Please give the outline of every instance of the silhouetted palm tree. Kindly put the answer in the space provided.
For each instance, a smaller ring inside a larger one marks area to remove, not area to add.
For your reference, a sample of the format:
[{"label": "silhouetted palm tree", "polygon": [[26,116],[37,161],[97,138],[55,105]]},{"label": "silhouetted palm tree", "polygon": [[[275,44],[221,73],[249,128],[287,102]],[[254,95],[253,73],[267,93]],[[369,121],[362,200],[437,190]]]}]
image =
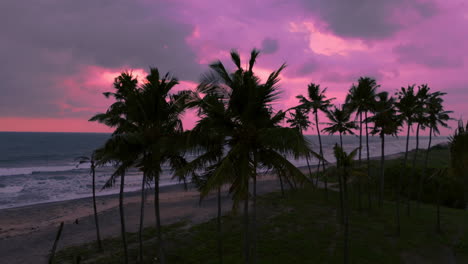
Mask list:
[{"label": "silhouetted palm tree", "polygon": [[102,244],[100,235],[100,231],[98,218],[96,200],[96,194],[95,173],[96,166],[93,154],[89,157],[85,156],[77,157],[78,163],[77,167],[79,164],[88,163],[90,164],[90,172],[92,176],[92,194],[93,202],[94,218],[96,227],[96,231],[98,246],[99,251],[102,251]]},{"label": "silhouetted palm tree", "polygon": [[464,192],[464,201],[466,202],[468,199],[468,137],[468,122],[466,128],[463,124],[463,120],[459,120],[458,127],[454,135],[450,137],[450,156],[451,158],[450,163],[451,169],[454,175],[462,179],[464,184],[463,188]]},{"label": "silhouetted palm tree", "polygon": [[354,149],[353,151],[348,154],[340,147],[335,143],[334,150],[334,154],[337,161],[337,167],[339,172],[338,173],[342,175],[343,179],[343,184],[344,208],[343,212],[344,218],[344,232],[343,240],[344,250],[343,254],[344,258],[344,263],[349,263],[349,209],[347,185],[348,180],[353,173],[352,170],[354,159],[358,152],[358,148]]},{"label": "silhouetted palm tree", "polygon": [[[303,135],[303,131],[310,127],[311,123],[308,119],[304,109],[298,108],[294,108],[294,113],[290,113],[291,117],[287,119],[287,123],[289,123],[292,128],[296,128],[300,131],[301,135]],[[309,160],[310,155],[306,156],[307,167],[308,165],[309,176],[312,177],[312,173]],[[280,176],[280,180],[281,182],[281,178]]]},{"label": "silhouetted palm tree", "polygon": [[[355,134],[352,130],[357,128],[357,127],[354,121],[350,121],[351,116],[351,112],[347,110],[350,110],[345,106],[339,108],[335,106],[333,110],[326,111],[327,118],[332,121],[324,124],[330,125],[321,131],[331,134],[339,133],[340,139],[340,148],[343,149],[343,145],[342,134]],[[340,173],[338,175],[339,187],[340,195],[339,193],[340,199],[340,203],[342,213],[343,211],[343,202],[344,198],[343,193],[343,180]],[[342,214],[341,220],[343,225],[344,221],[344,217]]]},{"label": "silhouetted palm tree", "polygon": [[379,206],[382,207],[383,202],[385,175],[384,177],[385,167],[384,165],[385,161],[385,135],[396,136],[399,131],[399,127],[401,126],[401,120],[398,115],[397,111],[395,107],[395,100],[393,97],[389,97],[387,92],[382,92],[376,95],[376,101],[374,111],[374,116],[368,119],[375,124],[371,132],[374,135],[378,134],[381,139],[381,156],[379,188]]},{"label": "silhouetted palm tree", "polygon": [[[298,107],[305,109],[308,111],[312,110],[313,115],[314,113],[315,119],[316,129],[319,141],[319,155],[323,157],[323,150],[319,126],[318,111],[326,112],[331,105],[331,102],[336,98],[331,98],[327,99],[325,95],[327,88],[321,89],[319,84],[310,83],[308,86],[308,93],[306,98],[302,95],[298,95],[297,97],[299,100],[300,104]],[[320,163],[322,163],[322,168],[325,172],[325,163],[320,161],[319,159],[319,163],[317,167],[317,174],[319,174],[320,168]],[[326,174],[324,179],[326,196],[328,197],[328,187]]]},{"label": "silhouetted palm tree", "polygon": [[[369,135],[368,124],[368,112],[371,112],[373,108],[377,89],[381,86],[376,83],[376,80],[370,77],[360,77],[358,80],[358,85],[353,85],[350,89],[345,101],[348,106],[354,111],[356,111],[356,119],[359,115],[360,144],[359,142],[359,166],[361,166],[362,140],[362,130],[363,122],[365,123],[366,135],[366,144],[367,164],[367,168],[368,178],[370,179],[371,175],[370,170],[370,156],[368,136]],[[368,181],[368,205],[370,209],[372,205],[371,196],[371,191],[370,184]],[[362,118],[364,113],[364,119]],[[362,195],[359,194],[359,198]]]},{"label": "silhouetted palm tree", "polygon": [[[226,136],[229,132],[230,126],[229,114],[226,110],[227,106],[220,96],[213,93],[200,98],[198,95],[194,94],[191,101],[188,105],[191,107],[197,107],[200,119],[192,130],[185,133],[186,149],[197,156],[194,160],[188,163],[176,172],[176,176],[180,179],[188,176],[192,176],[192,181],[202,195],[208,187],[207,184],[214,172],[218,167],[224,155],[224,148],[227,140]],[[217,195],[217,221],[218,243],[218,262],[223,264],[223,253],[221,219],[221,190],[222,184],[219,184],[216,189]],[[200,195],[200,203],[204,196]]]},{"label": "silhouetted palm tree", "polygon": [[[227,147],[226,153],[214,170],[208,180],[202,196],[226,182],[231,183],[230,191],[236,205],[239,201],[244,201],[244,256],[245,262],[256,261],[256,206],[257,170],[260,166],[270,168],[279,173],[303,182],[308,178],[281,154],[291,154],[297,157],[304,156],[309,152],[306,142],[298,130],[280,127],[280,123],[286,115],[281,111],[274,113],[271,104],[278,99],[279,92],[277,86],[279,75],[285,66],[281,66],[278,70],[271,73],[265,83],[260,83],[259,78],[253,73],[253,68],[259,53],[255,48],[251,53],[247,69],[242,68],[239,54],[235,51],[231,51],[231,57],[237,69],[232,73],[228,73],[222,63],[218,61],[210,65],[212,71],[204,76],[202,81],[198,88],[198,92],[209,94],[213,93],[221,96],[227,106],[228,118],[224,118],[213,120],[213,126],[228,126],[232,129],[227,131],[225,143]],[[249,183],[252,179],[252,221],[253,229],[249,229]],[[252,251],[250,245],[250,239],[252,239]],[[252,259],[249,252],[253,253]]]},{"label": "silhouetted palm tree", "polygon": [[426,106],[425,110],[426,114],[426,125],[429,129],[429,140],[427,149],[425,155],[423,172],[422,176],[419,181],[418,200],[420,203],[422,192],[422,185],[423,181],[426,177],[430,150],[431,150],[432,136],[440,134],[439,127],[448,127],[447,121],[451,120],[450,115],[453,111],[445,111],[443,105],[442,106],[443,101],[442,97],[447,93],[435,92],[430,94],[426,102]]},{"label": "silhouetted palm tree", "polygon": [[[174,168],[185,165],[185,161],[181,156],[181,148],[178,140],[182,133],[182,124],[180,117],[185,109],[185,100],[190,92],[183,91],[172,95],[170,90],[178,84],[178,80],[168,74],[161,77],[157,68],[150,68],[150,73],[143,84],[138,88],[136,79],[130,74],[125,73],[118,77],[114,85],[118,92],[113,93],[105,93],[106,97],[112,96],[118,101],[110,107],[106,113],[96,115],[90,121],[97,121],[116,128],[114,134],[126,139],[134,150],[132,157],[129,161],[130,165],[140,168],[144,175],[142,185],[142,203],[144,203],[144,186],[146,181],[153,180],[155,185],[155,191],[154,202],[160,263],[165,263],[164,247],[162,238],[159,202],[159,181],[162,164],[167,162]],[[140,233],[140,258],[142,258],[142,242]],[[140,218],[143,218],[144,207],[142,204]],[[126,83],[132,84],[129,88],[124,88]],[[142,229],[142,221],[140,221],[140,232]]]},{"label": "silhouetted palm tree", "polygon": [[[406,178],[408,187],[406,188],[410,188],[411,183],[409,177],[406,172],[407,168],[407,164],[409,147],[409,141],[410,133],[412,126],[416,119],[416,115],[418,110],[418,99],[415,93],[414,89],[415,85],[411,85],[406,88],[402,87],[396,94],[398,100],[395,105],[400,113],[401,118],[406,124],[407,128],[407,132],[405,153],[401,170],[398,183],[397,192],[397,206],[399,209],[399,195],[401,186],[401,182],[402,178]],[[407,200],[407,214],[410,215],[410,198],[408,195]],[[398,224],[398,234],[400,229]]]}]

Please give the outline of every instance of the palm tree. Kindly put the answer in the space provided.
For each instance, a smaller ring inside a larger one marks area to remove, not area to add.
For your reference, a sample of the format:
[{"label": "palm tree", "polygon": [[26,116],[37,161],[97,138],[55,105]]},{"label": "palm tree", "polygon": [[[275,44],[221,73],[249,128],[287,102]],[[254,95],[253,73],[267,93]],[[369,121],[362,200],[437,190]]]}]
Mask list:
[{"label": "palm tree", "polygon": [[126,239],[126,233],[124,211],[123,201],[124,195],[125,173],[128,168],[134,163],[129,156],[130,145],[128,140],[122,136],[124,132],[133,128],[133,124],[130,120],[131,116],[130,106],[129,102],[136,98],[137,92],[137,80],[129,73],[125,72],[115,78],[114,83],[115,92],[107,92],[103,94],[107,97],[113,96],[116,100],[108,109],[105,113],[98,114],[92,117],[89,121],[97,121],[103,123],[108,126],[116,128],[111,138],[107,140],[106,144],[94,152],[94,157],[98,165],[112,162],[116,165],[116,170],[104,187],[111,187],[117,177],[121,177],[119,197],[119,208],[121,224],[121,232],[124,251],[124,262],[128,264],[128,247]]},{"label": "palm tree", "polygon": [[343,185],[344,207],[343,213],[344,217],[344,238],[343,236],[344,264],[349,263],[349,210],[348,199],[347,182],[352,173],[352,169],[354,161],[354,159],[358,152],[358,148],[354,149],[351,153],[347,154],[342,148],[335,144],[334,149],[334,154],[337,161],[337,168],[341,172],[343,179]]},{"label": "palm tree", "polygon": [[93,203],[94,217],[96,228],[96,233],[99,251],[102,251],[102,244],[100,235],[100,231],[98,218],[96,200],[96,196],[95,171],[96,167],[95,160],[93,155],[91,155],[91,157],[82,156],[77,158],[78,159],[78,163],[77,168],[79,164],[88,163],[90,163],[90,172],[92,176],[92,191]]},{"label": "palm tree", "polygon": [[[376,80],[370,77],[360,77],[358,80],[358,85],[353,85],[350,89],[345,101],[348,106],[353,110],[351,111],[356,111],[356,119],[359,115],[360,144],[359,142],[359,166],[361,166],[362,138],[362,132],[363,122],[365,123],[366,135],[366,144],[367,164],[367,168],[368,178],[370,178],[370,156],[368,136],[369,135],[368,124],[368,112],[372,111],[374,105],[375,97],[377,89],[381,86],[377,84]],[[370,209],[372,205],[370,183],[368,183],[368,205]],[[364,113],[364,119],[362,118]],[[359,197],[361,196],[359,193]]]},{"label": "palm tree", "polygon": [[[349,112],[347,107],[343,106],[339,108],[335,106],[333,110],[326,111],[327,118],[331,121],[325,124],[330,125],[321,131],[329,134],[333,134],[338,132],[340,137],[340,148],[343,149],[343,145],[342,134],[355,134],[352,130],[357,128],[357,127],[354,121],[350,121],[351,116],[351,112]],[[343,192],[343,180],[339,173],[338,176],[340,196],[340,202],[341,212],[343,212],[343,199],[344,201]],[[343,225],[344,222],[344,217],[342,214],[341,219]]]},{"label": "palm tree", "polygon": [[[286,122],[289,123],[292,128],[296,128],[300,131],[301,135],[303,135],[303,131],[307,129],[311,124],[311,122],[309,121],[304,109],[298,108],[294,108],[294,113],[290,113],[291,118],[288,118]],[[312,173],[309,161],[309,155],[307,155],[306,158],[307,165],[309,173],[309,176],[312,177]],[[281,182],[281,178],[280,176],[280,180]]]},{"label": "palm tree", "polygon": [[[198,92],[206,94],[214,93],[220,96],[225,103],[228,118],[217,117],[209,123],[211,127],[231,127],[226,131],[225,138],[226,152],[212,173],[202,193],[204,195],[224,183],[229,182],[231,192],[235,204],[244,201],[244,257],[245,263],[256,262],[256,205],[257,169],[261,167],[269,167],[277,172],[302,182],[307,180],[304,174],[286,159],[282,154],[291,154],[297,157],[306,155],[309,151],[306,142],[297,129],[284,128],[279,125],[286,115],[281,111],[275,113],[272,108],[272,103],[278,99],[278,89],[279,75],[284,68],[284,65],[270,74],[266,82],[262,83],[254,73],[253,68],[259,53],[255,48],[251,53],[247,69],[242,68],[239,54],[235,51],[231,51],[231,57],[237,69],[232,73],[228,73],[220,61],[210,64],[211,72],[203,77],[202,81],[198,87]],[[252,198],[252,227],[249,227],[249,202]],[[252,180],[252,193],[250,196],[249,185],[250,180]],[[252,251],[250,244],[252,238]]]},{"label": "palm tree", "polygon": [[[219,165],[224,155],[224,149],[226,142],[226,136],[229,130],[229,126],[225,126],[229,121],[229,116],[226,110],[226,105],[220,96],[213,93],[200,98],[197,94],[192,95],[192,100],[187,104],[191,107],[197,107],[200,119],[192,130],[185,133],[186,149],[197,156],[194,160],[188,163],[177,171],[175,175],[180,179],[184,179],[188,176],[192,176],[192,181],[201,193],[207,188],[207,183]],[[218,262],[223,264],[223,257],[221,209],[221,191],[222,183],[216,187],[217,197],[217,222],[218,244]],[[205,197],[201,194],[200,201]],[[224,122],[216,123],[223,120],[228,122]],[[197,173],[201,170],[201,174]]]},{"label": "palm tree", "polygon": [[397,113],[395,106],[395,100],[393,97],[389,97],[387,92],[382,92],[376,95],[377,99],[375,105],[374,112],[374,116],[368,119],[375,124],[371,132],[374,135],[378,134],[381,139],[381,154],[380,171],[379,202],[379,206],[382,207],[383,203],[384,188],[385,176],[384,177],[385,167],[384,165],[385,161],[385,135],[396,136],[399,131],[399,127],[401,126],[401,121]]},{"label": "palm tree", "polygon": [[438,168],[430,178],[434,181],[437,187],[436,200],[436,232],[441,233],[440,211],[441,189],[444,184],[452,180],[450,176],[449,177],[449,172],[448,168]]},{"label": "palm tree", "polygon": [[[298,107],[306,109],[309,111],[311,110],[315,117],[315,121],[317,133],[319,141],[319,155],[323,158],[323,151],[321,138],[319,126],[318,113],[319,111],[326,112],[331,105],[331,102],[336,98],[331,98],[327,99],[325,93],[328,88],[321,89],[319,84],[310,83],[308,86],[308,93],[306,98],[302,95],[298,95],[297,97],[299,100],[300,104]],[[319,163],[317,167],[317,175],[319,174],[320,168],[320,163],[322,163],[322,170],[325,171],[325,163],[319,159]],[[327,177],[325,177],[325,187],[326,197],[328,197]]]},{"label": "palm tree", "polygon": [[[415,85],[411,85],[406,88],[402,87],[396,94],[398,100],[395,104],[397,108],[400,113],[402,120],[406,123],[407,129],[406,145],[404,158],[402,168],[399,177],[397,191],[397,210],[399,213],[399,196],[401,185],[401,179],[406,177],[407,164],[409,147],[409,142],[410,132],[412,125],[416,118],[416,114],[418,110],[418,99],[416,96],[414,89]],[[407,201],[407,214],[410,215],[410,198],[408,194]],[[411,183],[408,175],[407,180],[407,188],[410,188]],[[400,227],[398,224],[398,235],[399,233]]]},{"label": "palm tree", "polygon": [[425,111],[427,116],[426,120],[426,126],[429,127],[429,140],[427,149],[425,155],[424,163],[423,174],[419,181],[418,200],[420,203],[422,192],[422,181],[426,178],[430,149],[431,151],[432,136],[440,134],[439,127],[448,127],[447,121],[451,120],[450,115],[453,111],[445,111],[443,105],[442,106],[443,101],[442,96],[447,94],[439,91],[430,94],[428,99],[427,99]]},{"label": "palm tree", "polygon": [[468,199],[468,137],[468,123],[465,128],[462,120],[459,120],[458,127],[454,135],[450,137],[450,153],[451,158],[450,165],[454,176],[462,179],[464,186],[464,201],[466,202]]},{"label": "palm tree", "polygon": [[[97,121],[116,128],[113,134],[119,136],[131,144],[134,151],[128,163],[140,169],[143,173],[142,203],[144,203],[144,185],[146,181],[153,180],[155,185],[154,203],[160,263],[165,263],[165,258],[161,227],[159,200],[159,179],[161,172],[161,164],[168,162],[174,169],[185,164],[182,156],[179,137],[181,136],[183,128],[180,118],[185,108],[185,100],[189,94],[186,90],[175,94],[169,94],[178,83],[177,79],[167,74],[161,77],[157,68],[150,68],[150,73],[143,84],[138,87],[138,81],[130,74],[123,74],[117,78],[115,83],[116,93],[104,93],[107,97],[112,96],[118,101],[110,106],[106,113],[96,115],[90,121]],[[142,242],[140,233],[140,258],[142,258]],[[144,206],[142,204],[140,215],[142,219]],[[132,84],[129,88],[124,88],[126,83]],[[140,220],[140,230],[142,230],[142,224]],[[127,81],[122,84],[121,79]]]}]

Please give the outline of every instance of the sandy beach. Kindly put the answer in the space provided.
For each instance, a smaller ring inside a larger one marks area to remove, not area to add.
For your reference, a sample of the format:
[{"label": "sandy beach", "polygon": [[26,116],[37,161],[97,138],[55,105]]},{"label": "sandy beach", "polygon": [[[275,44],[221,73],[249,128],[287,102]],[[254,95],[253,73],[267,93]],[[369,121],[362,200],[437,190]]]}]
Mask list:
[{"label": "sandy beach", "polygon": [[[96,237],[92,205],[92,198],[83,198],[81,199],[48,203],[0,210],[0,254],[2,263],[46,263],[48,254],[53,245],[60,221],[65,223],[57,250],[70,246],[93,241]],[[161,214],[163,226],[182,220],[188,220],[194,223],[206,221],[216,216],[216,199],[215,195],[209,195],[200,205],[198,192],[193,190],[184,191],[183,184],[161,187]],[[120,232],[120,228],[118,204],[118,195],[98,196],[97,201],[102,238],[118,236]],[[140,192],[125,193],[125,212],[127,231],[134,232],[138,231],[139,218]],[[257,187],[260,194],[280,189],[279,181],[273,176],[263,176]],[[152,190],[149,190],[145,208],[145,217],[144,222],[145,226],[153,226],[155,222]],[[228,212],[232,205],[231,200],[224,191],[223,200],[223,211]]]}]

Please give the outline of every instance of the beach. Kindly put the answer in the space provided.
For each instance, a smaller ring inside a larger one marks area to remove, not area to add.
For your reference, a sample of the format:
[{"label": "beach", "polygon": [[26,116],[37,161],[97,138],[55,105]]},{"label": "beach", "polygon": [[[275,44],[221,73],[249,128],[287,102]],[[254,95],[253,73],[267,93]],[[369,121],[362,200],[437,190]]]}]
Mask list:
[{"label": "beach", "polygon": [[[96,240],[96,235],[92,204],[92,198],[83,198],[74,200],[48,203],[0,210],[0,254],[3,263],[46,263],[49,252],[53,245],[60,223],[64,221],[64,228],[56,251],[67,247]],[[187,220],[194,224],[206,221],[216,216],[216,195],[210,195],[205,198],[202,203],[199,203],[199,194],[195,189],[184,190],[184,185],[175,185],[162,187],[160,196],[161,204],[161,214],[162,224],[166,225],[183,220]],[[102,238],[114,237],[120,235],[120,226],[118,200],[118,195],[97,196],[97,205]],[[125,193],[125,208],[126,226],[128,232],[138,232],[140,209],[140,192]],[[258,189],[259,194],[280,190],[279,180],[272,176],[264,176],[259,180]],[[154,207],[152,189],[148,193],[145,205],[145,216],[144,223],[145,227],[155,225]],[[232,208],[232,203],[225,190],[222,198],[223,212],[227,213]]]}]

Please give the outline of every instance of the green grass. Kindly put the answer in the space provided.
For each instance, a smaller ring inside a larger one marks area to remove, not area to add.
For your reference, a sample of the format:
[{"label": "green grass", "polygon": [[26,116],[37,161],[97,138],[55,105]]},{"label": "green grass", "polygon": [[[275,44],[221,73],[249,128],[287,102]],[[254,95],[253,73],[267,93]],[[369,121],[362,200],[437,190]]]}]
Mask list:
[{"label": "green grass", "polygon": [[[435,207],[428,205],[422,205],[418,208],[414,207],[411,218],[402,213],[402,232],[400,236],[396,236],[394,223],[395,215],[395,204],[387,201],[383,208],[359,211],[353,206],[350,221],[350,263],[447,263],[449,258],[454,258],[459,263],[468,263],[468,215],[466,211],[446,208],[442,208],[442,234],[435,233]],[[258,263],[342,263],[342,229],[338,222],[338,195],[334,192],[329,192],[329,200],[325,199],[324,190],[318,190],[307,187],[300,190],[287,192],[284,199],[279,192],[264,195],[259,199],[258,212]],[[167,251],[168,263],[218,263],[216,245],[216,220],[192,226],[187,221],[164,227]],[[103,241],[105,249],[104,253],[96,253],[95,243],[64,249],[57,254],[57,263],[72,263],[75,256],[80,255],[83,263],[119,263],[122,258],[120,237]],[[230,215],[223,217],[224,263],[242,263],[242,233],[241,216]],[[158,263],[155,259],[157,246],[154,239],[155,235],[154,228],[145,229],[145,263]],[[131,263],[136,263],[138,250],[136,234],[129,234]],[[350,202],[355,205],[355,201]]]}]

